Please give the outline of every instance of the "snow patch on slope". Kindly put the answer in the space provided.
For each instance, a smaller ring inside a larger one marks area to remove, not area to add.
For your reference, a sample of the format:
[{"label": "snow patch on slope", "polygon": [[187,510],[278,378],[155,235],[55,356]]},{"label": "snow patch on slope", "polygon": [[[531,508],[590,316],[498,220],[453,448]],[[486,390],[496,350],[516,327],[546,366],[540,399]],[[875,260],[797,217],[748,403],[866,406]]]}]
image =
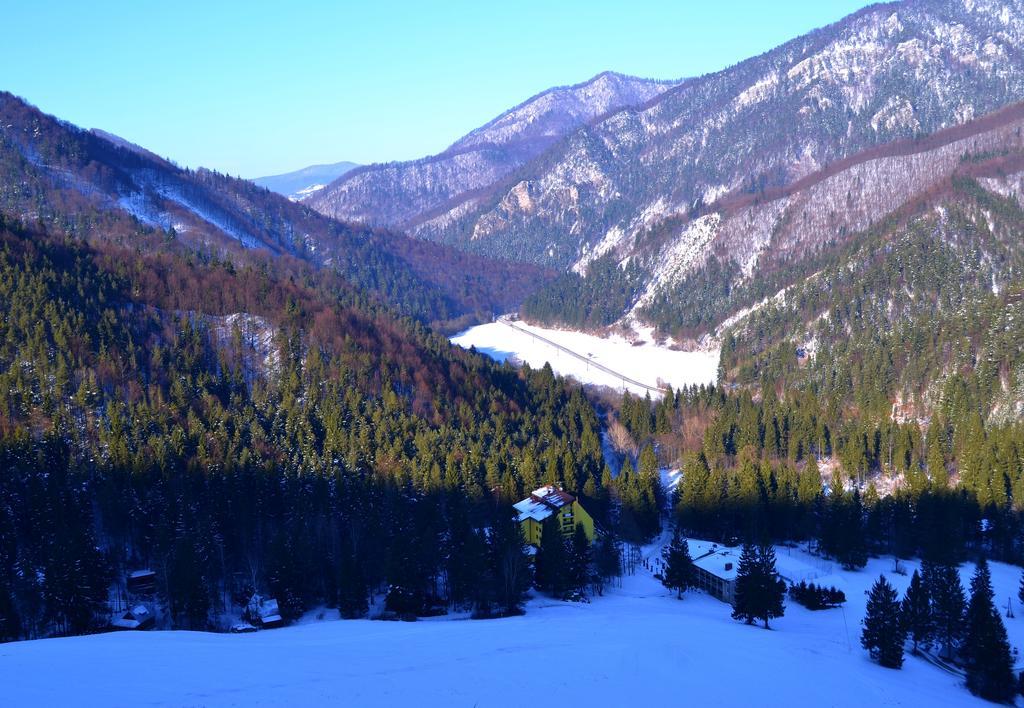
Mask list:
[{"label": "snow patch on slope", "polygon": [[685,226],[680,236],[673,240],[659,256],[657,271],[654,277],[649,281],[645,290],[629,314],[634,315],[652,302],[660,291],[678,285],[686,275],[703,262],[707,256],[707,248],[718,232],[722,216],[716,212],[699,217]]}]

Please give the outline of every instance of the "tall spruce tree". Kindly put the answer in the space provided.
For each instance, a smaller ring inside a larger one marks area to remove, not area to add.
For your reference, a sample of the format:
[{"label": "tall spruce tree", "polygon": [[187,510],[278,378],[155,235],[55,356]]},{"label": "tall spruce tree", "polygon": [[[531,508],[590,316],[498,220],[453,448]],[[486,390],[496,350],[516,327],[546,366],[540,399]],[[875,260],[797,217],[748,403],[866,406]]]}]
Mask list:
[{"label": "tall spruce tree", "polygon": [[757,565],[757,552],[752,543],[745,543],[742,549],[735,582],[733,618],[743,620],[748,624],[753,624],[757,617],[758,598]]},{"label": "tall spruce tree", "polygon": [[562,533],[557,514],[551,514],[542,525],[540,546],[535,557],[535,583],[537,588],[558,598],[565,598],[569,585],[569,550]]},{"label": "tall spruce tree", "polygon": [[595,558],[596,571],[599,582],[599,592],[603,592],[604,584],[622,575],[622,555],[619,543],[611,532],[604,534],[600,537],[596,547]]},{"label": "tall spruce tree", "polygon": [[946,658],[952,658],[963,636],[964,628],[965,597],[957,566],[949,564],[937,564],[926,560],[922,564],[922,573],[923,583],[930,599],[932,620],[935,636],[942,646],[942,652]]},{"label": "tall spruce tree", "polygon": [[903,661],[903,647],[906,635],[906,630],[901,619],[901,609],[896,590],[888,582],[884,576],[880,576],[870,591],[863,626],[861,640],[862,646],[868,650],[870,657],[886,668],[901,668]]},{"label": "tall spruce tree", "polygon": [[732,618],[744,620],[748,624],[752,624],[757,620],[762,621],[765,629],[769,629],[769,619],[784,616],[784,607],[785,583],[776,573],[774,548],[767,544],[756,547],[749,542],[743,546],[735,586],[735,602]]},{"label": "tall spruce tree", "polygon": [[962,651],[968,689],[974,694],[995,702],[1011,702],[1016,691],[1016,683],[1012,668],[1013,661],[1005,627],[994,603],[990,572],[986,561],[983,557],[978,563],[970,588],[970,599],[966,616],[966,634],[963,644]]},{"label": "tall spruce tree", "polygon": [[502,614],[508,615],[520,614],[523,598],[529,587],[529,575],[528,558],[520,524],[513,515],[497,514],[488,537],[488,558],[491,568],[491,577],[494,584],[494,593],[495,601]]},{"label": "tall spruce tree", "polygon": [[836,551],[836,558],[846,570],[856,570],[864,567],[867,562],[867,541],[863,506],[859,491],[855,489],[852,494],[851,498],[839,507],[841,515],[840,527],[838,532],[840,537]]},{"label": "tall spruce tree", "polygon": [[915,570],[912,576],[910,584],[901,605],[901,613],[903,625],[907,633],[913,642],[913,653],[917,653],[919,645],[930,640],[934,633],[931,614],[930,599],[919,572]]},{"label": "tall spruce tree", "polygon": [[362,617],[368,612],[368,592],[361,568],[353,552],[346,549],[342,553],[339,565],[337,585],[338,591],[337,602],[340,615],[346,619],[353,619]]},{"label": "tall spruce tree", "polygon": [[662,584],[667,588],[676,590],[677,598],[681,599],[684,592],[695,585],[695,572],[687,541],[677,526],[674,532],[671,543],[662,550],[662,558],[664,566],[662,577]]},{"label": "tall spruce tree", "polygon": [[591,544],[582,525],[576,525],[570,547],[568,574],[568,583],[570,592],[576,597],[582,599],[586,597],[593,578],[593,554]]}]

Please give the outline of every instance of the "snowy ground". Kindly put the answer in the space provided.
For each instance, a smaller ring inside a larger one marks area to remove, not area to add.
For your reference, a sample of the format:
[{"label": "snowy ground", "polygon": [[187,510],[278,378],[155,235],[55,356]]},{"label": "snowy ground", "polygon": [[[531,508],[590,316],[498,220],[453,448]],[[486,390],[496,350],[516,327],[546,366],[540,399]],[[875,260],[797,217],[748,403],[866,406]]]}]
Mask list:
[{"label": "snowy ground", "polygon": [[[655,388],[665,383],[677,388],[687,385],[716,382],[719,350],[687,352],[673,350],[648,341],[636,346],[618,336],[603,338],[580,332],[540,328],[517,321],[516,326],[541,336],[629,378]],[[572,377],[584,383],[607,386],[620,389],[624,386],[622,380],[552,346],[528,333],[498,322],[473,327],[451,339],[454,343],[465,348],[475,346],[477,350],[499,361],[510,359],[538,368],[548,361],[556,373]],[[643,396],[647,389],[626,383],[626,389]]]},{"label": "snowy ground", "polygon": [[[910,655],[901,671],[886,670],[870,662],[859,644],[859,624],[865,604],[864,592],[881,571],[903,592],[910,577],[892,573],[892,560],[876,558],[863,572],[849,573],[796,549],[779,548],[779,572],[796,579],[811,578],[843,588],[849,600],[845,608],[813,613],[791,602],[770,632],[730,620],[729,607],[700,592],[677,601],[643,569],[588,605],[533,599],[524,617],[487,621],[441,619],[421,622],[328,621],[246,635],[221,635],[186,632],[121,633],[0,645],[0,681],[6,706],[115,706],[158,705],[193,706],[307,705],[386,706],[503,706],[548,705],[555,695],[579,705],[936,706],[980,705],[954,677]],[[1002,603],[1015,592],[1020,570],[992,563],[997,596]],[[1013,645],[1024,644],[1024,611],[1006,621]],[[965,586],[973,569],[969,563],[962,570]],[[704,544],[692,542],[695,556]]]}]

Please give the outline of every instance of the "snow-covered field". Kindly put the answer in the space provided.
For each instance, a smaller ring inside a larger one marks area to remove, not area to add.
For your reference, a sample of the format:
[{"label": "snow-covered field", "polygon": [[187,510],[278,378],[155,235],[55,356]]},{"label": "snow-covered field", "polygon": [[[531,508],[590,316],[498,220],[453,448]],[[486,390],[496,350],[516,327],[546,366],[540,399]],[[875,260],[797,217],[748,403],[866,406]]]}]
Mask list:
[{"label": "snow-covered field", "polygon": [[[791,602],[769,632],[730,620],[728,607],[706,595],[692,592],[679,602],[643,569],[589,604],[560,603],[542,598],[531,600],[524,617],[486,621],[440,619],[420,622],[327,621],[245,635],[223,635],[187,632],[121,633],[0,645],[0,677],[4,706],[250,706],[254,705],[437,706],[515,706],[563,703],[591,706],[864,706],[945,706],[980,705],[955,678],[911,655],[900,672],[873,665],[859,645],[859,626],[866,600],[863,593],[882,571],[903,593],[910,577],[891,573],[892,560],[876,559],[863,571],[849,574],[799,550],[779,548],[779,571],[795,579],[808,578],[843,588],[849,600],[845,608],[813,613]],[[992,563],[998,602],[1015,593],[1020,569]],[[1024,611],[1006,621],[1014,646],[1024,644]],[[962,570],[965,586],[974,567],[967,563]],[[691,544],[695,556],[701,544]]]},{"label": "snow-covered field", "polygon": [[[590,364],[596,362],[619,374],[656,389],[664,383],[675,387],[716,382],[719,350],[693,351],[677,351],[648,341],[636,346],[618,336],[603,338],[580,332],[542,328],[520,322],[513,328],[499,321],[474,327],[452,338],[453,343],[466,348],[474,345],[477,350],[499,361],[510,359],[538,368],[548,361],[555,372],[586,383],[622,389],[624,383],[622,379]],[[554,342],[589,360],[581,360],[545,342],[534,334]],[[625,388],[642,396],[648,390],[625,381]]]}]

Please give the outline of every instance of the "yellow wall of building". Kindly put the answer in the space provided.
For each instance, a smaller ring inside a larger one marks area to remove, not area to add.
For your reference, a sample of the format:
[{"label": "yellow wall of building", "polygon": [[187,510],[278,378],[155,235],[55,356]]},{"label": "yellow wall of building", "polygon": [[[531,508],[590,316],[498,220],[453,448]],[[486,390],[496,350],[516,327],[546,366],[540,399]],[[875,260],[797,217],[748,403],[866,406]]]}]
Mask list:
[{"label": "yellow wall of building", "polygon": [[[593,519],[577,500],[569,507],[565,507],[557,512],[559,521],[563,532],[567,537],[571,537],[575,532],[575,525],[582,525],[588,539],[593,543],[595,536],[595,527]],[[542,523],[528,517],[521,524],[524,539],[528,544],[539,547],[541,541]],[[564,523],[564,514],[571,511],[571,523]]]},{"label": "yellow wall of building", "polygon": [[527,544],[539,547],[541,534],[541,524],[533,519],[528,518],[521,523],[524,539]]},{"label": "yellow wall of building", "polygon": [[593,519],[585,509],[581,506],[578,501],[573,501],[573,512],[576,525],[582,525],[588,539],[593,542],[595,538],[595,528]]}]

